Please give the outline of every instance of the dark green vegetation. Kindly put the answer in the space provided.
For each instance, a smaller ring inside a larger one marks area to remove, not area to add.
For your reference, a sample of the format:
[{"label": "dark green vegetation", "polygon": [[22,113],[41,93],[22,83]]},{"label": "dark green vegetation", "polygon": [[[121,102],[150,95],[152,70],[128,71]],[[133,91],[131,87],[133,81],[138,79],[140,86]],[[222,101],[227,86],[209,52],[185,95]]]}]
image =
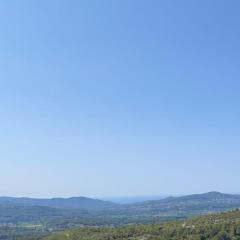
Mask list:
[{"label": "dark green vegetation", "polygon": [[240,240],[240,211],[236,210],[227,213],[213,214],[207,216],[195,218],[190,220],[151,225],[140,225],[128,226],[120,228],[88,228],[76,230],[69,230],[62,233],[50,235],[43,240],[123,240],[121,239],[130,240],[179,240],[183,239],[196,240]]},{"label": "dark green vegetation", "polygon": [[[60,208],[59,200],[39,200],[22,198],[18,199],[1,198],[0,203],[0,239],[18,239],[17,236],[31,236],[30,239],[34,239],[34,236],[39,237],[45,236],[52,232],[62,231],[67,229],[89,227],[117,227],[132,224],[152,224],[174,220],[186,219],[194,216],[206,214],[213,212],[222,212],[240,207],[240,196],[213,192],[205,194],[192,195],[181,197],[172,197],[160,200],[148,201],[140,203],[125,205],[120,205],[93,199],[84,198],[84,205],[79,205],[83,198],[78,198],[64,199],[64,207]],[[56,203],[55,207],[45,206],[47,202]]]}]

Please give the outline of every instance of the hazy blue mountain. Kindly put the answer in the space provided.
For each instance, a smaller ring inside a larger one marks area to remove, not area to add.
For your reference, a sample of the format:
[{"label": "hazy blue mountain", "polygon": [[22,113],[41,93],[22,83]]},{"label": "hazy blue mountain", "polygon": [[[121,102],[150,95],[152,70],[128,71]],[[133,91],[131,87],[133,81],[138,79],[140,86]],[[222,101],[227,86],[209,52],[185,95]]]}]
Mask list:
[{"label": "hazy blue mountain", "polygon": [[61,198],[44,199],[26,198],[1,197],[0,198],[0,204],[4,205],[25,206],[41,206],[57,208],[68,209],[94,209],[98,210],[103,209],[109,209],[113,208],[117,206],[117,204],[111,202],[95,199],[83,197]]},{"label": "hazy blue mountain", "polygon": [[[225,194],[217,192],[209,192],[211,193],[189,195],[180,197],[170,197],[159,200],[145,201],[140,203],[130,204],[124,204],[120,205],[105,201],[81,197],[64,199],[62,198],[44,199],[0,197],[0,234],[14,234],[29,231],[35,234],[44,234],[50,231],[59,231],[72,228],[87,226],[107,227],[108,226],[120,226],[130,224],[134,224],[155,223],[179,219],[185,219],[194,216],[206,214],[210,212],[219,212],[226,211],[231,209],[240,208],[240,195]],[[37,223],[37,229],[34,227]]]},{"label": "hazy blue mountain", "polygon": [[130,196],[114,197],[110,197],[104,198],[102,199],[108,201],[113,202],[119,204],[132,204],[146,201],[153,200],[158,200],[166,198],[168,196],[161,196],[155,195],[157,196]]},{"label": "hazy blue mountain", "polygon": [[187,195],[188,196],[173,197],[169,197],[157,200],[149,200],[145,202],[146,198],[138,199],[140,202],[128,204],[118,204],[108,201],[101,200],[84,197],[60,198],[44,199],[28,198],[0,197],[0,205],[27,206],[42,206],[55,208],[68,209],[77,209],[100,210],[118,210],[119,208],[124,209],[148,210],[161,211],[168,211],[172,210],[185,211],[199,210],[210,211],[212,210],[215,211],[223,209],[227,209],[236,207],[240,207],[240,195],[225,194],[218,192],[208,192],[210,193]]},{"label": "hazy blue mountain", "polygon": [[129,205],[130,209],[138,211],[143,211],[172,213],[185,213],[200,214],[213,211],[214,212],[218,211],[222,211],[233,208],[240,208],[240,196],[236,195],[226,194],[218,192],[209,192],[209,193],[189,195],[185,196],[177,197],[169,197],[164,199],[152,201],[147,201],[140,203],[133,204]]}]

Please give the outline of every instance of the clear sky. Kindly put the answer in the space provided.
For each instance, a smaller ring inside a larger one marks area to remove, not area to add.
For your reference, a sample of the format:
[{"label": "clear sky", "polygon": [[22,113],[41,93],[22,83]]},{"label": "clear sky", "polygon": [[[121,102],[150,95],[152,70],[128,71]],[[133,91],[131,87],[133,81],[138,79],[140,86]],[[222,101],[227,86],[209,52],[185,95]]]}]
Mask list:
[{"label": "clear sky", "polygon": [[155,195],[197,193],[215,190],[226,192],[240,192],[240,55],[240,2],[236,0],[186,0],[182,1],[156,0],[65,0],[17,1],[11,0],[0,2],[0,180],[1,184],[0,195],[45,197],[62,196],[78,196],[82,195],[94,197],[133,195]]}]

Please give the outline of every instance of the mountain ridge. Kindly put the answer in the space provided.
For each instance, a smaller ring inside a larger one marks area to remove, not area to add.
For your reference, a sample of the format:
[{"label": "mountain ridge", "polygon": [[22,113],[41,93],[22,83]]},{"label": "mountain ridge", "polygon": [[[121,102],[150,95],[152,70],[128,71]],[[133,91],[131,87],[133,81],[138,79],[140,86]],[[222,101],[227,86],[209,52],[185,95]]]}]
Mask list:
[{"label": "mountain ridge", "polygon": [[209,192],[202,194],[195,194],[178,197],[169,197],[164,199],[151,201],[145,201],[145,202],[128,205],[129,211],[136,212],[146,212],[158,214],[165,214],[163,213],[174,215],[172,214],[179,215],[189,215],[190,212],[193,215],[206,214],[209,212],[217,212],[224,211],[230,209],[236,208],[240,208],[240,195],[227,194],[218,192]]},{"label": "mountain ridge", "polygon": [[173,197],[168,197],[158,200],[149,200],[135,203],[125,204],[119,204],[104,200],[103,200],[81,196],[79,197],[73,197],[65,198],[61,197],[47,198],[41,198],[19,197],[0,197],[0,205],[27,206],[43,206],[64,209],[77,209],[100,210],[115,210],[120,208],[123,209],[140,209],[145,208],[157,210],[162,211],[167,209],[168,210],[172,208],[176,209],[185,210],[194,206],[195,208],[199,207],[202,209],[216,208],[221,209],[227,207],[231,207],[240,206],[240,195],[223,193],[215,191],[199,194],[192,194],[183,196]]},{"label": "mountain ridge", "polygon": [[97,209],[95,210],[102,209],[110,209],[117,206],[117,204],[107,201],[105,201],[97,199],[85,197],[79,196],[81,197],[59,198],[61,197],[49,198],[39,198],[19,197],[0,197],[0,204],[3,205],[25,206],[43,206],[56,208],[69,209]]}]

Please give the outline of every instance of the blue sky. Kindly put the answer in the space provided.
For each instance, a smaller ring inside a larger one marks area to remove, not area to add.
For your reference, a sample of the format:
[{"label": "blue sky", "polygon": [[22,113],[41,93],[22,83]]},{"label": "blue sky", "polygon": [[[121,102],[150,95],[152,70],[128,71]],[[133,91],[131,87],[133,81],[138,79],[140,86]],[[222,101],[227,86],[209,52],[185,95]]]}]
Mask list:
[{"label": "blue sky", "polygon": [[215,190],[226,192],[240,192],[238,184],[240,180],[240,93],[240,28],[239,1],[205,0],[201,1],[189,0],[182,1],[134,0],[113,1],[109,0],[17,1],[12,0],[0,3],[0,178],[1,186],[0,195],[45,197],[60,196],[77,196],[82,195],[96,197],[142,195],[153,195],[197,193]]}]

